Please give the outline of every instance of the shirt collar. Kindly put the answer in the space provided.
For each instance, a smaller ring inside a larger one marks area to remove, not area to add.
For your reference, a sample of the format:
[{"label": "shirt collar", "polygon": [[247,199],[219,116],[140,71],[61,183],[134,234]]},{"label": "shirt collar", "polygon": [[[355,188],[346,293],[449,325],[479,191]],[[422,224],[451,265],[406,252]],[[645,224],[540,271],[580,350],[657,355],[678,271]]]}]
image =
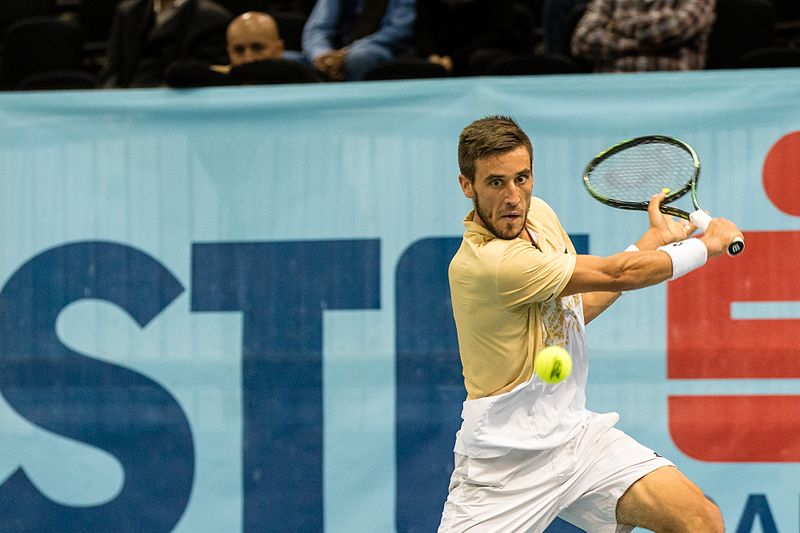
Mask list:
[{"label": "shirt collar", "polygon": [[[154,0],[153,5],[154,11],[157,15],[160,14],[164,11],[164,7],[163,9],[161,0]],[[178,8],[182,5],[189,0],[175,0],[171,7],[165,11],[167,12]]]},{"label": "shirt collar", "polygon": [[480,225],[474,221],[475,210],[473,209],[464,218],[463,222],[468,233],[475,233],[491,238],[496,238],[489,230]]}]

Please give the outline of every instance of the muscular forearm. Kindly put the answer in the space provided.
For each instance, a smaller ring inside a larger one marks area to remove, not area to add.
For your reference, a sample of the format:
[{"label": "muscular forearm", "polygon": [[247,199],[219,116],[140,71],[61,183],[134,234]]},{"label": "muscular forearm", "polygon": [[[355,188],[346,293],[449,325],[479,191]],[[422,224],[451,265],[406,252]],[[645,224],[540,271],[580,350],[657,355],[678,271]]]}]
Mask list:
[{"label": "muscular forearm", "polygon": [[621,292],[591,292],[582,294],[584,321],[584,325],[590,322],[613,304],[620,296]]},{"label": "muscular forearm", "polygon": [[660,205],[666,195],[666,190],[651,198],[648,208],[650,226],[637,243],[639,251],[619,253],[608,257],[578,255],[570,278],[560,296],[596,292],[615,292],[639,289],[681,276],[705,264],[708,258],[725,253],[728,244],[736,238],[742,238],[742,234],[734,224],[722,218],[713,219],[701,237],[686,239],[695,229],[693,224],[675,220],[661,213]]},{"label": "muscular forearm", "polygon": [[599,291],[615,292],[638,289],[657,284],[670,278],[672,274],[672,263],[670,257],[665,252],[658,250],[653,251],[625,252],[606,257],[583,255],[577,255],[574,271],[561,296]]},{"label": "muscular forearm", "polygon": [[[596,291],[582,294],[584,317],[584,323],[587,324],[607,309],[619,298],[622,293],[621,291]],[[662,245],[662,241],[656,230],[648,230],[639,240],[636,245],[631,247],[626,252],[655,250]]]}]

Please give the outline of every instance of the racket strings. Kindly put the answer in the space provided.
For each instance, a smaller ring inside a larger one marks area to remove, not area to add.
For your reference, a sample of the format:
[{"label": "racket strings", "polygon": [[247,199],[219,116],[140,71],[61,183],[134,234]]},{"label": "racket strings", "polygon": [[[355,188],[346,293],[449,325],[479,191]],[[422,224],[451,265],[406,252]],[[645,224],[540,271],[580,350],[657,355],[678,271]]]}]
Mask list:
[{"label": "racket strings", "polygon": [[596,193],[605,198],[628,202],[647,202],[651,196],[666,188],[671,189],[668,198],[674,199],[684,193],[695,174],[696,168],[693,156],[685,150],[677,146],[660,143],[634,145],[610,155],[601,161],[588,173],[588,185]]}]

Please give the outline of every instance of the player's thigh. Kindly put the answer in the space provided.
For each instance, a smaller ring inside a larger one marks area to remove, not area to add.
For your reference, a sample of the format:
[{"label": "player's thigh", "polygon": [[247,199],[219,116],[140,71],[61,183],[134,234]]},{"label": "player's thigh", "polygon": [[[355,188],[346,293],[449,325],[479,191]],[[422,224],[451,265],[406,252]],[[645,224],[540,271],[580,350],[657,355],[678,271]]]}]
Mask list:
[{"label": "player's thigh", "polygon": [[633,484],[618,501],[616,513],[618,523],[622,524],[645,527],[654,531],[667,531],[720,532],[724,530],[721,513],[716,505],[706,497],[702,490],[675,467],[661,467],[646,475]]}]

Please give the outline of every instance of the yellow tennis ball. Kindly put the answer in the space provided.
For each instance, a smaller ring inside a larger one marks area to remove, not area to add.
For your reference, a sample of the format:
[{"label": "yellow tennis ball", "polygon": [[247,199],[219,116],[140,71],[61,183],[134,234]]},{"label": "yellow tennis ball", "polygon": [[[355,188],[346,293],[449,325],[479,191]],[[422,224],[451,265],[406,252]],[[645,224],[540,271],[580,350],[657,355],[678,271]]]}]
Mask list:
[{"label": "yellow tennis ball", "polygon": [[563,348],[559,346],[547,346],[538,352],[535,357],[534,364],[534,369],[538,376],[544,381],[548,383],[554,384],[562,381],[570,375],[572,368],[572,360],[570,354]]}]

